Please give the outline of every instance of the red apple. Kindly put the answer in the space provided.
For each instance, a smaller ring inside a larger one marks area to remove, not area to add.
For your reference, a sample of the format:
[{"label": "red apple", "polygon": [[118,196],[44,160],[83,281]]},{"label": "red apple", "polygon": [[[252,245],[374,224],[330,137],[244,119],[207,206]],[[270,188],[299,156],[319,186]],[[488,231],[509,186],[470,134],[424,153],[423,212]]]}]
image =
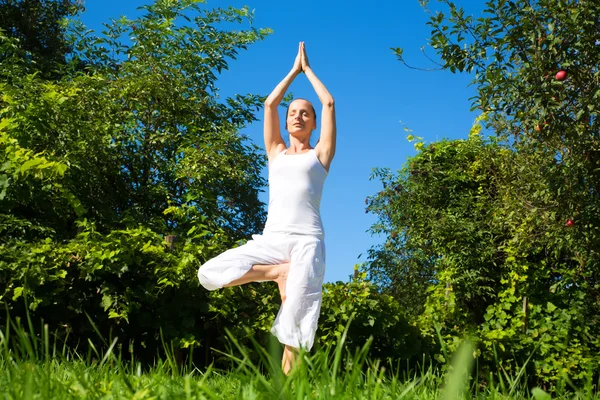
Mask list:
[{"label": "red apple", "polygon": [[561,70],[557,72],[555,76],[556,80],[561,81],[565,80],[567,77],[567,72],[563,70]]},{"label": "red apple", "polygon": [[569,219],[569,221],[568,219],[565,225],[566,227],[570,227],[574,225],[574,224],[573,220]]}]

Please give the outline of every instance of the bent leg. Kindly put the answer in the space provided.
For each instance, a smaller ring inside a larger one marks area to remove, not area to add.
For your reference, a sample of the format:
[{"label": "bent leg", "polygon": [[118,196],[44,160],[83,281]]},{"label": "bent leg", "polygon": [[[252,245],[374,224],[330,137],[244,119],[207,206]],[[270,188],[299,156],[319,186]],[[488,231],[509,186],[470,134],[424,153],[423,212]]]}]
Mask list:
[{"label": "bent leg", "polygon": [[239,278],[232,281],[223,287],[229,287],[241,285],[248,283],[255,282],[273,281],[277,283],[280,293],[282,303],[284,303],[286,299],[286,291],[287,277],[290,263],[281,263],[283,264],[269,265],[254,265],[246,274]]},{"label": "bent leg", "polygon": [[272,246],[260,235],[255,235],[252,240],[241,246],[227,251],[208,261],[199,268],[198,277],[202,286],[209,290],[214,290],[227,286],[235,286],[251,282],[266,281],[276,281],[279,285],[287,276],[288,261],[282,259],[283,255]]}]

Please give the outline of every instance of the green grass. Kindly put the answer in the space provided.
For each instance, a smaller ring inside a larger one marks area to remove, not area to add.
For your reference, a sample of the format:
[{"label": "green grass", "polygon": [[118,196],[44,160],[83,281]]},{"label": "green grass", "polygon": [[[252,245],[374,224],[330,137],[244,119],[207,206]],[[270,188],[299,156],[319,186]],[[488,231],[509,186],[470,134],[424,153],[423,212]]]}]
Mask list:
[{"label": "green grass", "polygon": [[[122,358],[115,339],[109,342],[99,339],[104,350],[94,347],[84,356],[72,349],[60,348],[53,342],[47,326],[42,326],[40,335],[36,335],[30,320],[27,329],[15,320],[0,335],[0,398],[13,399],[260,399],[444,399],[477,398],[504,399],[545,399],[551,397],[539,389],[528,390],[521,385],[521,377],[498,376],[495,384],[482,389],[469,383],[469,372],[472,368],[472,348],[466,341],[457,352],[448,373],[444,375],[429,368],[416,371],[408,376],[397,372],[393,365],[386,365],[368,358],[369,342],[360,350],[352,354],[344,350],[343,339],[337,347],[301,354],[301,362],[289,377],[283,376],[280,367],[280,349],[275,344],[268,350],[257,347],[261,356],[261,367],[249,361],[248,353],[231,338],[234,348],[229,355],[235,368],[229,371],[221,371],[210,368],[202,371],[190,364],[178,365],[167,351],[167,357],[144,369],[133,359]],[[566,391],[554,393],[552,398],[600,399],[593,391],[591,386],[579,390],[570,387],[565,383]]]}]

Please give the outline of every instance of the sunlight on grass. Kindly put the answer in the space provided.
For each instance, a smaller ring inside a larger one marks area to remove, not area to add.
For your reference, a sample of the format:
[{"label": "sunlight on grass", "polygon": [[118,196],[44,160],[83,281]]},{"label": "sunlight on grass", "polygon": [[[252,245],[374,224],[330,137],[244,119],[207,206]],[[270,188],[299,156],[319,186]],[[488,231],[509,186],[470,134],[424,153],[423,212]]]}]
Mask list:
[{"label": "sunlight on grass", "polygon": [[281,349],[274,337],[266,350],[254,342],[260,356],[260,363],[252,363],[248,351],[230,336],[232,349],[227,356],[232,360],[234,368],[229,372],[210,368],[201,371],[190,362],[179,364],[168,350],[166,359],[144,367],[132,357],[126,360],[116,351],[118,339],[106,340],[100,338],[101,346],[90,342],[90,351],[84,356],[59,344],[47,326],[42,324],[38,335],[29,317],[25,325],[19,320],[12,320],[7,316],[8,325],[0,333],[0,386],[7,399],[79,399],[83,398],[180,399],[310,399],[314,398],[329,399],[456,399],[467,398],[538,399],[561,398],[598,399],[591,383],[587,388],[554,393],[552,397],[539,388],[528,389],[521,386],[519,377],[497,377],[496,381],[506,383],[481,389],[473,379],[473,344],[466,340],[454,355],[445,373],[426,365],[409,373],[390,362],[368,359],[370,341],[352,353],[344,347],[345,331],[337,346],[318,350],[312,353],[300,352],[300,362],[289,376],[284,376],[280,368]]}]

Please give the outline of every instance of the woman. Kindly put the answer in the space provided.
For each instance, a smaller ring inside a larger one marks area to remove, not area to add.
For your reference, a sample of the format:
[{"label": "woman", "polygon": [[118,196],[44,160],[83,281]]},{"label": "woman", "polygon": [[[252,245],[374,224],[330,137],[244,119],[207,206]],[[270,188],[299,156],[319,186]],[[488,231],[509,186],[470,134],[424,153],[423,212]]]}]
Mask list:
[{"label": "woman", "polygon": [[[298,348],[302,347],[309,350],[313,345],[321,303],[325,261],[324,231],[320,214],[320,202],[324,182],[335,153],[336,139],[335,106],[333,98],[311,69],[303,42],[301,42],[293,68],[268,97],[265,103],[264,122],[264,141],[269,163],[269,204],[267,221],[262,235],[254,235],[252,240],[240,247],[229,250],[204,264],[199,270],[198,275],[201,284],[208,290],[254,282],[275,281],[280,291],[282,304],[271,331],[285,347],[282,362],[283,371],[287,374],[294,363]],[[289,134],[289,148],[281,136],[278,107],[291,83],[302,71],[309,80],[322,104],[321,132],[319,140],[314,149],[310,146],[311,133],[316,127],[316,117],[314,108],[308,100],[298,99],[290,103],[286,116],[285,127]]]}]

